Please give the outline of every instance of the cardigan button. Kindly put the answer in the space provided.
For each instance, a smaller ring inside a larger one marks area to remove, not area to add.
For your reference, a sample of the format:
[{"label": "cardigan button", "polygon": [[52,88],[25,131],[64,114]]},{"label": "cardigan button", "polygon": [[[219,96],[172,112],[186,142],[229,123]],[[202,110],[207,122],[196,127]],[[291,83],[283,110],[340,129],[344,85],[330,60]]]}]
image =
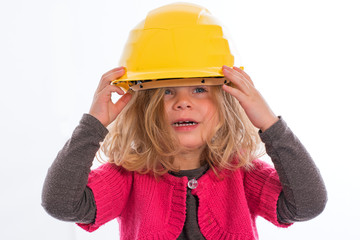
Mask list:
[{"label": "cardigan button", "polygon": [[195,189],[198,185],[198,183],[196,179],[194,178],[189,181],[188,182],[188,187],[191,189]]}]

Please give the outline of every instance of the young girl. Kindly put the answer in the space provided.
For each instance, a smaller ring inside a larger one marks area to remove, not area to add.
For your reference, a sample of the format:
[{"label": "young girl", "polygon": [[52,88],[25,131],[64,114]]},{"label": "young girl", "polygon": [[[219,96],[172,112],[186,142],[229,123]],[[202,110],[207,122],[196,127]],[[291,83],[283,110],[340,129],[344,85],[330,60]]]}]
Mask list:
[{"label": "young girl", "polygon": [[[257,216],[261,216],[280,227],[287,227],[297,221],[303,221],[313,218],[323,211],[327,198],[323,181],[314,163],[304,147],[288,127],[282,118],[275,115],[255,87],[249,76],[240,68],[226,66],[228,53],[223,58],[218,54],[219,48],[208,48],[203,40],[197,46],[194,36],[188,37],[195,46],[194,52],[186,51],[189,47],[184,37],[178,42],[169,41],[182,49],[173,65],[179,69],[166,72],[174,54],[159,50],[169,42],[163,32],[158,39],[151,33],[152,39],[146,39],[145,44],[139,44],[141,51],[137,52],[133,36],[131,52],[124,54],[125,67],[116,68],[104,74],[95,93],[89,113],[84,115],[69,141],[65,145],[50,168],[44,184],[42,204],[48,213],[61,220],[77,222],[79,226],[88,231],[93,231],[116,217],[120,225],[121,239],[258,239],[255,221]],[[145,22],[138,25],[147,33],[164,28],[164,24],[170,24],[171,35],[175,36],[178,26],[174,16],[183,16],[187,22],[196,22],[196,32],[201,32],[202,25],[209,32],[209,23],[216,26],[209,12],[198,6],[186,4],[173,4],[155,10],[149,14]],[[97,169],[90,171],[93,159],[100,147],[100,141],[102,150],[109,160]],[[260,140],[265,143],[266,151],[273,161],[275,169],[257,158],[261,149]],[[207,56],[200,63],[215,61],[205,72],[198,62],[203,55]],[[110,100],[113,92],[123,95],[115,104]],[[216,49],[218,58],[212,58],[207,55],[211,49]],[[185,62],[178,61],[180,54],[191,55]],[[149,64],[145,65],[147,53],[153,55]],[[153,27],[153,23],[154,18],[159,20],[161,26]],[[152,51],[164,53],[157,60]],[[157,71],[144,71],[154,65],[158,67]],[[130,89],[127,93],[116,85]],[[142,36],[137,28],[135,36]],[[184,36],[184,25],[179,28]],[[165,22],[163,16],[172,17]],[[153,39],[158,45],[150,44]],[[206,39],[212,34],[205,34]]]}]

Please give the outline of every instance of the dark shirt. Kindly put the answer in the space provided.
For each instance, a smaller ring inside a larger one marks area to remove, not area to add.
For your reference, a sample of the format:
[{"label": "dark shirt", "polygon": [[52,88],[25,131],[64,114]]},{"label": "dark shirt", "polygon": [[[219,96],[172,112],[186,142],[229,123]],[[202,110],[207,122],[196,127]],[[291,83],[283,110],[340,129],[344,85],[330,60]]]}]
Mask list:
[{"label": "dark shirt", "polygon": [[[196,239],[200,240],[205,239],[201,233],[199,228],[198,221],[197,213],[199,201],[198,198],[191,193],[192,188],[188,187],[187,189],[186,204],[186,217],[183,229],[181,233],[177,239],[179,240],[186,239]],[[168,172],[174,176],[181,177],[186,176],[189,181],[193,179],[197,179],[201,177],[209,168],[208,164],[204,165],[199,168],[191,170],[181,170],[178,172]]]}]

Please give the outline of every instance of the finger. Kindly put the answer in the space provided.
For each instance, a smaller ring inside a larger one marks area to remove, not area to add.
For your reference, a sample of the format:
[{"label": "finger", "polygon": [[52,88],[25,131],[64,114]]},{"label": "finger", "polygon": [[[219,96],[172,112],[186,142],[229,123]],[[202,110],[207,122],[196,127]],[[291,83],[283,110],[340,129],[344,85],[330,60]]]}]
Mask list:
[{"label": "finger", "polygon": [[245,77],[238,72],[233,69],[226,66],[223,66],[223,72],[225,77],[229,80],[240,90],[244,93],[248,95],[249,94],[250,86],[249,87],[250,83],[245,79]]},{"label": "finger", "polygon": [[254,86],[254,84],[250,77],[245,71],[240,68],[234,66],[233,69],[235,70],[244,76],[245,76],[245,77],[251,84],[252,85]]},{"label": "finger", "polygon": [[102,79],[107,80],[109,77],[110,76],[115,73],[120,72],[125,70],[125,67],[121,66],[122,67],[118,67],[114,68],[107,72],[102,75]]},{"label": "finger", "polygon": [[115,92],[119,94],[119,95],[123,95],[125,94],[123,90],[120,88],[116,86],[112,85],[107,85],[99,94],[99,96],[104,97],[107,99],[105,100],[110,100],[111,98],[111,93]]},{"label": "finger", "polygon": [[246,96],[241,92],[241,91],[237,89],[224,84],[225,85],[222,85],[223,90],[227,92],[237,99],[241,104]]},{"label": "finger", "polygon": [[239,74],[243,77],[244,77],[244,79],[248,82],[253,86],[254,86],[254,85],[249,75],[243,70],[242,69],[235,66],[232,68]]},{"label": "finger", "polygon": [[115,106],[118,112],[121,112],[122,110],[128,103],[131,99],[132,95],[129,93],[127,93],[121,97],[115,104]]},{"label": "finger", "polygon": [[117,79],[124,75],[125,71],[125,68],[123,67],[117,67],[119,68],[115,68],[109,71],[104,74],[103,75],[100,81],[97,91],[100,91],[110,84],[113,80]]}]

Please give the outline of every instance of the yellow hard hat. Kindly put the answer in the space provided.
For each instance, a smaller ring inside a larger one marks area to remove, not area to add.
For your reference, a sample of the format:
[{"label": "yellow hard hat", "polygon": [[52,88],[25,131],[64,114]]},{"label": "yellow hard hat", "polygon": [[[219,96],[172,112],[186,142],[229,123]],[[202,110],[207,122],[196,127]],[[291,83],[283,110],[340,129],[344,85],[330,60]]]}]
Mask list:
[{"label": "yellow hard hat", "polygon": [[175,3],[160,7],[149,12],[145,20],[141,22],[131,31],[124,49],[119,65],[126,67],[126,74],[112,83],[127,90],[131,88],[136,91],[137,90],[170,86],[209,85],[218,85],[223,84],[225,80],[221,69],[223,65],[233,66],[234,62],[234,57],[230,51],[229,42],[224,36],[222,27],[206,8],[193,4],[185,3]]}]

